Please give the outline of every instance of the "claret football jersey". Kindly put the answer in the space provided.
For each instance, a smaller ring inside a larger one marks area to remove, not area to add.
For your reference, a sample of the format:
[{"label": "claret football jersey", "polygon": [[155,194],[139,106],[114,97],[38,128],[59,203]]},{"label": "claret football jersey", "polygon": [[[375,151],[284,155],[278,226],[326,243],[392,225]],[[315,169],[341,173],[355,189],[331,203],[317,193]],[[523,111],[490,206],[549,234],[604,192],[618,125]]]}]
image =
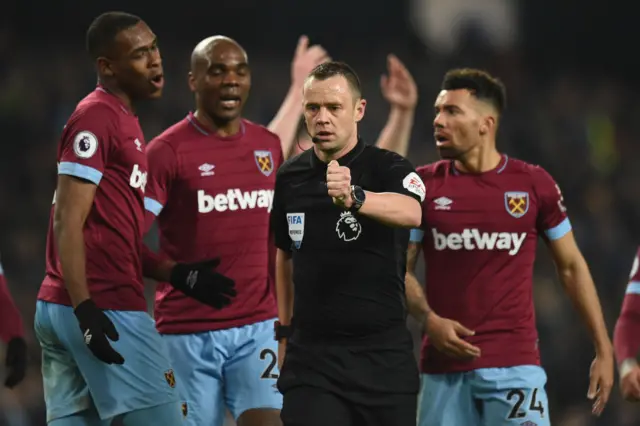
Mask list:
[{"label": "claret football jersey", "polygon": [[[100,86],[79,103],[64,128],[58,149],[58,174],[72,176],[97,186],[93,205],[84,225],[84,235],[87,282],[92,298],[101,309],[145,311],[147,307],[144,295],[141,260],[140,256],[145,225],[144,193],[147,182],[147,163],[144,137],[137,118],[118,98]],[[53,219],[56,206],[54,196],[47,237],[46,258],[46,274],[38,295],[39,300],[66,305],[72,305],[65,286],[53,230]]]},{"label": "claret football jersey", "polygon": [[237,296],[230,306],[216,310],[187,297],[166,283],[159,283],[156,295],[155,315],[158,328],[162,333],[188,333],[237,327],[277,317],[277,312],[273,288],[270,284],[271,260],[269,218],[273,200],[276,171],[283,159],[279,137],[262,126],[243,119],[239,134],[229,137],[219,137],[200,123],[192,113],[149,143],[148,152],[150,183],[146,203],[150,219],[158,222],[161,254],[181,262],[196,262],[220,257],[220,264],[217,271],[235,281]]},{"label": "claret football jersey", "polygon": [[452,161],[440,161],[417,169],[426,186],[427,193],[423,206],[422,230],[412,233],[412,241],[421,241],[426,269],[426,295],[429,304],[438,315],[455,320],[477,333],[467,340],[482,349],[482,355],[473,362],[458,361],[448,357],[436,350],[425,336],[422,351],[422,370],[428,374],[517,365],[539,364],[538,340],[533,301],[533,269],[538,238],[553,240],[561,238],[572,230],[559,187],[544,169],[504,155],[496,168],[485,173],[475,174],[459,172]]}]

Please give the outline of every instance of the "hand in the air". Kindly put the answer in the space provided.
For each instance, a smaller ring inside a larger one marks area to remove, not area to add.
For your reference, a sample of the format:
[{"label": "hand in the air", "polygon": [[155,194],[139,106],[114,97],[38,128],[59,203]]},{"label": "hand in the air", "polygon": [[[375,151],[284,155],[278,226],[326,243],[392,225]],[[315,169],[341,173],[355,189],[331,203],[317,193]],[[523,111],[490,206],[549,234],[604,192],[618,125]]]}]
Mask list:
[{"label": "hand in the air", "polygon": [[387,69],[388,75],[382,75],[381,80],[381,87],[383,98],[393,106],[405,110],[413,110],[416,106],[418,98],[418,92],[416,84],[411,74],[400,60],[395,55],[391,54],[387,58]]},{"label": "hand in the air", "polygon": [[470,359],[479,357],[482,351],[477,346],[471,345],[462,338],[476,334],[459,323],[459,322],[440,317],[434,313],[428,315],[426,322],[425,330],[429,338],[429,342],[439,351],[453,358],[460,359]]},{"label": "hand in the air", "polygon": [[328,195],[332,197],[334,204],[347,209],[351,208],[353,201],[351,197],[351,182],[350,169],[344,166],[340,166],[337,161],[333,160],[328,165],[326,179],[328,191]]},{"label": "hand in the air", "polygon": [[592,408],[592,413],[597,416],[601,414],[607,404],[614,381],[614,358],[612,353],[608,354],[598,354],[592,362],[590,370],[590,384],[587,397],[594,402]]},{"label": "hand in the air", "polygon": [[328,54],[322,46],[318,45],[309,46],[309,39],[306,35],[302,35],[299,39],[291,66],[291,78],[293,83],[297,85],[301,85],[312,70],[317,66],[325,62],[330,61]]}]

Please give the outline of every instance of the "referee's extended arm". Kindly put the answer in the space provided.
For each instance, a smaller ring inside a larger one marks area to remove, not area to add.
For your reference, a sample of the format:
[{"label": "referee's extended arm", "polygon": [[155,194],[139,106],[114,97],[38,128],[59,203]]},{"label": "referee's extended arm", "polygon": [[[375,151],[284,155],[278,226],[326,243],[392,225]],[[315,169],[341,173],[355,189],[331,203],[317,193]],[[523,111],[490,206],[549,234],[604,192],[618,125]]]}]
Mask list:
[{"label": "referee's extended arm", "polygon": [[420,203],[415,199],[406,195],[394,193],[377,193],[365,191],[366,198],[358,212],[363,216],[367,216],[386,225],[395,227],[412,228],[419,227],[421,223],[422,213]]},{"label": "referee's extended arm", "polygon": [[[422,211],[420,202],[411,196],[390,192],[379,193],[364,191],[364,200],[357,213],[371,218],[388,226],[407,228],[416,228],[420,226],[422,217]],[[354,205],[353,192],[351,181],[350,168],[341,165],[335,160],[328,163],[327,174],[327,182],[328,194],[333,198],[334,203],[348,209]]]}]

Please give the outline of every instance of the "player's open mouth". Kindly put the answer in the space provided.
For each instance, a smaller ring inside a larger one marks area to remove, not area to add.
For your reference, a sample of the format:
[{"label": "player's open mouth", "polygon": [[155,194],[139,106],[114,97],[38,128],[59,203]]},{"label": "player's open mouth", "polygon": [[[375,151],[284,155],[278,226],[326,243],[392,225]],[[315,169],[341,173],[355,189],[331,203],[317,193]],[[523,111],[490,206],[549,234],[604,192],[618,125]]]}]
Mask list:
[{"label": "player's open mouth", "polygon": [[164,78],[162,73],[151,78],[151,80],[150,80],[153,86],[154,86],[158,89],[162,88],[164,84]]},{"label": "player's open mouth", "polygon": [[221,106],[225,109],[234,109],[239,107],[241,102],[241,98],[238,96],[221,96],[220,98],[220,102]]},{"label": "player's open mouth", "polygon": [[450,138],[446,135],[437,133],[433,136],[435,136],[437,146],[440,146],[445,145],[450,143]]}]

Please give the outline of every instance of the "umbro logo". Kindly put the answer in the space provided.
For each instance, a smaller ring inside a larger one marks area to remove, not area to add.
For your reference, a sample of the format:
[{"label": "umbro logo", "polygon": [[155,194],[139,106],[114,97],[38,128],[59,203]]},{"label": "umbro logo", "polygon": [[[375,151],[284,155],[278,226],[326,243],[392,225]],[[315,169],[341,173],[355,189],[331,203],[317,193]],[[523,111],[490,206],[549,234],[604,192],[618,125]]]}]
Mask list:
[{"label": "umbro logo", "polygon": [[453,201],[447,197],[442,196],[434,200],[434,202],[436,205],[435,209],[438,210],[449,210],[451,209],[451,205]]},{"label": "umbro logo", "polygon": [[215,174],[213,170],[214,170],[215,166],[207,163],[204,163],[197,168],[201,171],[201,176],[211,176]]},{"label": "umbro logo", "polygon": [[141,152],[142,152],[142,144],[137,137],[134,141],[135,146],[136,144],[136,149]]}]

